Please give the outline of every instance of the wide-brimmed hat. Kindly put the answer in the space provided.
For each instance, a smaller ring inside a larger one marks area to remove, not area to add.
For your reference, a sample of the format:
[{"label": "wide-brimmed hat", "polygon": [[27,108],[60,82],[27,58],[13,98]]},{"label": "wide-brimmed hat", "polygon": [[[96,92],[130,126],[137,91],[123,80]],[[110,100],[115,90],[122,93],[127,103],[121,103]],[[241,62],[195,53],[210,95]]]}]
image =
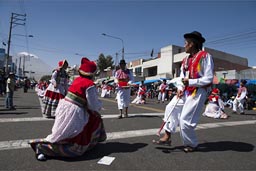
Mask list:
[{"label": "wide-brimmed hat", "polygon": [[68,64],[67,60],[64,59],[64,60],[58,62],[58,67],[61,68],[63,67],[66,62]]},{"label": "wide-brimmed hat", "polygon": [[192,38],[197,40],[201,43],[204,43],[205,41],[205,39],[200,32],[196,31],[192,31],[194,32],[184,34],[184,38],[186,39],[187,38]]},{"label": "wide-brimmed hat", "polygon": [[126,64],[125,60],[123,59],[119,61],[121,62],[118,64]]},{"label": "wide-brimmed hat", "polygon": [[79,73],[85,76],[92,76],[95,72],[97,68],[96,63],[92,61],[91,62],[88,58],[84,57],[81,59],[81,64],[79,68]]}]

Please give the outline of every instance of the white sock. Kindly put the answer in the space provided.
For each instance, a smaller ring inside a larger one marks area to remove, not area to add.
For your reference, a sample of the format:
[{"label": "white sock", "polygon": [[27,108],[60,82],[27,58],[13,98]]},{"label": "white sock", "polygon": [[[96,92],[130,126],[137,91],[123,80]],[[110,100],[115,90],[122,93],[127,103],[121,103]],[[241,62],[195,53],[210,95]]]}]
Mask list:
[{"label": "white sock", "polygon": [[37,157],[38,160],[46,160],[46,158],[43,154],[39,154]]}]

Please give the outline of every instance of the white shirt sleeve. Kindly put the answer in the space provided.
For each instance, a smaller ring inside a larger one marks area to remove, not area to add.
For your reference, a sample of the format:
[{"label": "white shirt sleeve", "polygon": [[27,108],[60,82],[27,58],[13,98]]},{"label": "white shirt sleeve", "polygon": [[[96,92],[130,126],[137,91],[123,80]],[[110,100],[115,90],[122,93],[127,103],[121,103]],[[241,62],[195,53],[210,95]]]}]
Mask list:
[{"label": "white shirt sleeve", "polygon": [[223,103],[222,99],[219,98],[218,100],[218,104],[221,109],[224,110],[224,101]]},{"label": "white shirt sleeve", "polygon": [[240,97],[236,99],[241,100],[245,98],[247,94],[247,90],[243,90],[245,91],[242,91]]},{"label": "white shirt sleeve", "polygon": [[201,87],[206,86],[212,83],[214,75],[214,70],[213,72],[214,66],[212,56],[208,53],[207,53],[205,58],[203,58],[201,65],[201,71],[198,73],[202,76],[200,78],[194,79],[189,79],[189,86]]},{"label": "white shirt sleeve", "polygon": [[129,79],[128,84],[132,84],[134,81],[133,73],[130,71],[129,75]]},{"label": "white shirt sleeve", "polygon": [[[181,82],[182,78],[189,77],[185,75],[183,68],[184,67],[182,63],[180,70],[180,77],[179,78]],[[183,92],[184,88],[183,82],[182,84],[183,86],[176,86],[178,90],[182,90]]]},{"label": "white shirt sleeve", "polygon": [[99,112],[100,111],[102,107],[102,103],[98,98],[98,94],[95,86],[90,86],[92,87],[87,88],[86,93],[86,95],[88,107],[90,110]]},{"label": "white shirt sleeve", "polygon": [[57,76],[58,72],[55,70],[52,74],[50,82],[55,85],[56,83]]},{"label": "white shirt sleeve", "polygon": [[118,83],[117,72],[115,72],[114,75],[114,83],[118,84],[116,83]]}]

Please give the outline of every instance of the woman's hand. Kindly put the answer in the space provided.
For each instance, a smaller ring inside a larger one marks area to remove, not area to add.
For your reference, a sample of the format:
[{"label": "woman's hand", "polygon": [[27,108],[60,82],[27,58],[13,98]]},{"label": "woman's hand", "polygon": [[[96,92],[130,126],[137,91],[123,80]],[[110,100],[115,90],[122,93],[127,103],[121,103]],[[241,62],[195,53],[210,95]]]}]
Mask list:
[{"label": "woman's hand", "polygon": [[177,93],[178,98],[180,98],[184,95],[184,91],[180,90],[178,90]]}]

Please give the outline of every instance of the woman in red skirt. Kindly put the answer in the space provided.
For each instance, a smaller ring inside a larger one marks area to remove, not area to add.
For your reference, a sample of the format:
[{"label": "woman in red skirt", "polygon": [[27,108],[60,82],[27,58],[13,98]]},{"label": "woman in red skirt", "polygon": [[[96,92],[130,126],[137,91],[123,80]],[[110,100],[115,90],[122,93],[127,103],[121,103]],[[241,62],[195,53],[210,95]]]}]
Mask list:
[{"label": "woman in red skirt", "polygon": [[82,58],[81,63],[79,70],[80,76],[75,79],[70,87],[69,86],[68,92],[64,99],[61,99],[58,106],[57,105],[55,120],[52,130],[52,133],[44,139],[38,139],[29,141],[29,143],[36,154],[36,158],[41,161],[47,160],[47,156],[54,157],[75,157],[83,155],[87,151],[95,146],[99,142],[106,140],[106,135],[101,116],[98,112],[102,108],[102,104],[98,97],[96,87],[92,79],[93,75],[97,68],[95,62],[91,61],[86,58]]},{"label": "woman in red skirt", "polygon": [[43,117],[50,118],[54,118],[57,106],[60,100],[64,98],[67,92],[68,86],[68,75],[66,72],[66,70],[68,66],[68,62],[65,60],[61,61],[59,61],[58,66],[58,68],[53,71],[49,86],[47,88],[44,95],[43,100],[44,105],[42,113],[43,113]]}]

